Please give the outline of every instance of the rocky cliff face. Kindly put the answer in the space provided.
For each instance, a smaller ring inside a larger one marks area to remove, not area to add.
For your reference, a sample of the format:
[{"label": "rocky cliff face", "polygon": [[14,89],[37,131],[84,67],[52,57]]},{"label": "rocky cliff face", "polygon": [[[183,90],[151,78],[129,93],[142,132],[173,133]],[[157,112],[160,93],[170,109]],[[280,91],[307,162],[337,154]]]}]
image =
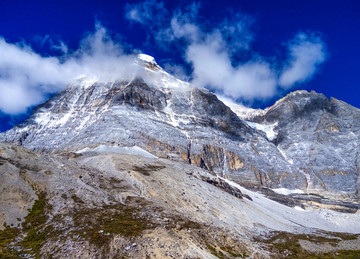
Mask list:
[{"label": "rocky cliff face", "polygon": [[[263,111],[227,106],[208,90],[196,88],[169,75],[157,65],[153,59],[147,57],[135,61],[143,71],[143,76],[105,83],[80,80],[72,84],[64,91],[38,107],[26,122],[0,135],[0,150],[0,223],[5,225],[0,233],[0,256],[16,256],[70,258],[113,258],[122,256],[136,258],[163,258],[184,256],[184,258],[229,258],[247,255],[256,258],[285,256],[311,250],[313,245],[323,243],[325,253],[337,251],[341,254],[344,247],[358,246],[357,236],[338,236],[331,232],[360,233],[355,222],[359,222],[360,158],[360,110],[333,98],[329,101],[324,95],[302,91],[293,92]],[[345,241],[334,250],[326,250],[329,242],[335,243],[333,239]],[[290,251],[284,239],[301,246],[301,251]],[[315,228],[326,232],[325,242],[321,233],[314,234]],[[311,239],[295,234],[314,233]],[[241,186],[261,192],[266,196],[245,189]],[[269,245],[266,240],[273,240],[274,244]]]},{"label": "rocky cliff face", "polygon": [[310,188],[324,189],[331,192],[347,195],[353,195],[358,197],[359,187],[359,170],[358,163],[359,159],[360,137],[360,125],[359,121],[360,117],[360,110],[333,98],[329,101],[324,95],[313,92],[298,91],[290,94],[276,103],[271,107],[267,109],[263,115],[255,117],[253,120],[263,124],[277,124],[278,130],[277,136],[273,141],[286,160],[302,169],[305,173],[307,178],[313,180],[308,182]]},{"label": "rocky cliff face", "polygon": [[[213,94],[206,90],[195,88],[171,76],[161,69],[154,61],[140,60],[139,64],[144,67],[146,74],[143,79],[137,78],[122,82],[96,83],[76,82],[65,91],[37,108],[32,117],[23,124],[5,133],[0,134],[0,141],[17,143],[31,149],[55,152],[61,150],[79,150],[86,147],[104,144],[120,146],[138,146],[160,157],[186,161],[190,164],[203,168],[247,186],[261,186],[272,188],[300,189],[307,192],[337,196],[358,197],[359,185],[359,110],[334,99],[330,101],[323,95],[312,92],[299,91],[290,94],[263,112],[252,116],[252,122],[246,122],[239,117]],[[261,126],[275,126],[276,137],[270,138],[261,130]]]}]

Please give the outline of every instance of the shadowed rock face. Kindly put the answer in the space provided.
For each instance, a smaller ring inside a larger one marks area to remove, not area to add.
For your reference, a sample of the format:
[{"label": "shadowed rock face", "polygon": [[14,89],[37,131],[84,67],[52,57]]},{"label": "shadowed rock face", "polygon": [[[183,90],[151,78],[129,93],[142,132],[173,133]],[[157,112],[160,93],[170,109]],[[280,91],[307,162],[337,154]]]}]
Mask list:
[{"label": "shadowed rock face", "polygon": [[72,85],[68,89],[37,108],[29,120],[7,132],[0,134],[0,141],[14,142],[31,149],[50,151],[70,150],[74,151],[102,144],[124,146],[138,146],[160,157],[186,161],[190,164],[227,177],[243,185],[276,188],[300,189],[304,191],[330,195],[358,197],[359,189],[359,129],[359,110],[335,99],[329,100],[323,95],[314,92],[298,91],[290,94],[277,102],[258,116],[252,116],[252,121],[260,125],[277,124],[277,137],[270,142],[262,132],[250,127],[212,93],[204,89],[197,89],[170,76],[160,68],[148,72],[155,78],[145,80],[137,78],[131,81]]},{"label": "shadowed rock face", "polygon": [[323,94],[319,94],[313,91],[310,93],[306,91],[297,91],[290,94],[278,101],[272,106],[268,108],[265,114],[256,118],[255,120],[260,122],[264,121],[269,123],[278,122],[281,128],[292,122],[295,119],[300,118],[304,118],[305,120],[309,120],[313,114],[324,111],[328,110],[330,106],[330,102]]},{"label": "shadowed rock face", "polygon": [[331,192],[342,192],[345,194],[358,195],[359,189],[359,168],[358,163],[359,159],[360,139],[360,110],[333,98],[329,101],[324,95],[313,92],[298,91],[288,95],[266,110],[264,114],[253,119],[260,123],[272,123],[277,122],[279,128],[277,137],[274,141],[278,149],[282,151],[287,160],[303,169],[313,181],[311,185],[318,185]]},{"label": "shadowed rock face", "polygon": [[115,87],[114,91],[110,91],[106,97],[107,100],[111,100],[111,106],[116,106],[124,104],[130,105],[142,109],[148,109],[160,111],[166,107],[166,96],[163,92],[156,89],[151,89],[145,82],[140,79],[133,80],[134,81],[122,88],[117,88]]}]

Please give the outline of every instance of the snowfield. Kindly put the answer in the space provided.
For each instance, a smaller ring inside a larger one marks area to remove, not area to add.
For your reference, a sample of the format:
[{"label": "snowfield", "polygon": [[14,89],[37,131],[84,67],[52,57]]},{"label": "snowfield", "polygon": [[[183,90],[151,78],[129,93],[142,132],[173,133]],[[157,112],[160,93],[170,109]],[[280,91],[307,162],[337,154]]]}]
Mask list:
[{"label": "snowfield", "polygon": [[96,152],[97,153],[116,153],[121,154],[134,155],[143,157],[148,158],[157,158],[157,157],[137,146],[129,147],[110,146],[108,145],[100,145],[94,148],[90,148],[88,147],[78,151],[76,153]]},{"label": "snowfield", "polygon": [[[239,189],[242,193],[251,197],[252,201],[245,200],[252,209],[247,211],[248,216],[274,230],[281,230],[275,222],[281,222],[289,227],[290,232],[295,232],[290,228],[298,227],[310,229],[316,229],[334,232],[341,232],[359,234],[360,232],[360,213],[358,210],[355,214],[337,212],[332,210],[324,209],[309,209],[305,210],[296,207],[292,208],[266,198],[264,195],[248,190],[234,182],[220,177],[223,180],[229,184]],[[282,190],[280,191],[284,193],[291,193],[290,189],[286,191]],[[271,218],[271,220],[266,220],[267,216]]]}]

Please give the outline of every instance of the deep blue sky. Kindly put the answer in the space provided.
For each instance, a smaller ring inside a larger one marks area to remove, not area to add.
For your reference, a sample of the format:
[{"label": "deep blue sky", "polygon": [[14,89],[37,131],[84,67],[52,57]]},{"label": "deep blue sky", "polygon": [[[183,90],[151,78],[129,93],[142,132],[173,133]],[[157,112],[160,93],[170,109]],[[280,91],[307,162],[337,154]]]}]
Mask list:
[{"label": "deep blue sky", "polygon": [[[360,108],[360,81],[358,73],[360,69],[360,0],[295,1],[285,0],[281,1],[257,0],[215,1],[203,1],[199,10],[199,15],[204,22],[211,27],[211,23],[220,21],[230,14],[240,12],[249,16],[253,21],[251,27],[254,38],[252,45],[252,51],[266,57],[280,57],[285,54],[284,42],[292,38],[298,31],[317,31],[326,45],[327,53],[327,59],[320,67],[313,79],[292,89],[314,90],[323,93],[328,97],[334,97]],[[125,7],[127,3],[136,3],[127,1],[116,1],[84,0],[72,1],[0,0],[0,36],[10,43],[23,42],[30,45],[37,52],[43,55],[60,55],[59,51],[50,48],[49,44],[42,44],[43,37],[48,37],[54,41],[62,41],[66,43],[70,50],[77,48],[80,41],[86,33],[93,31],[95,21],[101,22],[115,38],[119,38],[131,48],[141,49],[145,53],[154,56],[159,64],[170,61],[189,69],[188,64],[184,64],[183,56],[178,49],[167,50],[160,48],[155,44],[153,39],[148,38],[149,31],[144,26],[131,22],[125,18]],[[0,131],[8,129],[29,115],[9,116],[2,114],[0,118]],[[171,13],[176,9],[193,2],[191,1],[164,1],[165,8]],[[263,102],[254,102],[258,106],[270,105],[281,95]]]}]

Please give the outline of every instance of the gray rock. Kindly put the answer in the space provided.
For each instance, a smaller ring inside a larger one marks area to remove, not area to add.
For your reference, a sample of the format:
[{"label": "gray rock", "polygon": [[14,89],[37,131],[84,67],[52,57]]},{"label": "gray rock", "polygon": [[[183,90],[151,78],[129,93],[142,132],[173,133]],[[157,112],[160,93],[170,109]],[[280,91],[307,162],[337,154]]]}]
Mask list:
[{"label": "gray rock", "polygon": [[250,127],[212,93],[204,89],[195,88],[171,76],[160,68],[150,70],[147,77],[121,82],[97,83],[90,85],[72,85],[66,90],[37,108],[32,116],[24,123],[0,135],[0,141],[16,143],[30,149],[51,152],[58,152],[62,150],[75,151],[102,144],[120,146],[138,146],[159,157],[184,161],[230,179],[245,186],[261,186],[272,188],[300,189],[304,191],[336,196],[359,197],[360,131],[360,110],[335,99],[328,100],[324,95],[313,92],[299,91],[290,94],[279,101],[260,115],[251,117],[252,121],[261,124],[277,123],[277,137],[270,142],[263,132]]}]

